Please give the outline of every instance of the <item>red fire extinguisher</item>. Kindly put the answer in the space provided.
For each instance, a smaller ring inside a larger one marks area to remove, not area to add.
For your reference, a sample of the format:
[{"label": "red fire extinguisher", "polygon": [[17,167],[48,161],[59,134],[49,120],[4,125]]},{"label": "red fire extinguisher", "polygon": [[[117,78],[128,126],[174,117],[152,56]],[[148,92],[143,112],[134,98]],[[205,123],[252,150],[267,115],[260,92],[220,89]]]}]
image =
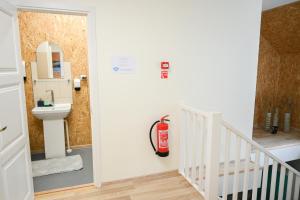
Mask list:
[{"label": "red fire extinguisher", "polygon": [[[151,125],[149,136],[150,134],[150,141],[153,148],[157,155],[161,157],[166,157],[169,155],[168,136],[168,131],[169,125],[165,122],[169,122],[170,120],[166,118],[170,115],[165,115],[167,116],[164,116],[159,120],[153,123],[152,127]],[[157,148],[155,148],[152,138],[152,131],[155,126],[156,125],[157,143]]]}]

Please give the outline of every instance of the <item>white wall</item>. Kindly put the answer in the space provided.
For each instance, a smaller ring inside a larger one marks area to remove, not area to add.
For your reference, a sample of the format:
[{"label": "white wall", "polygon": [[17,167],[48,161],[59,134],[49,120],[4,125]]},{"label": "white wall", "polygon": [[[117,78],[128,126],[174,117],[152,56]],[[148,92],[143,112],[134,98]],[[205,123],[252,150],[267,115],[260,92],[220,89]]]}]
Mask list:
[{"label": "white wall", "polygon": [[[252,134],[253,121],[258,57],[258,51],[260,28],[261,0],[249,1],[231,0],[229,1],[207,1],[206,4],[203,3],[196,6],[194,13],[198,13],[194,18],[200,21],[194,20],[193,26],[195,27],[194,34],[190,32],[190,36],[186,47],[185,60],[184,68],[178,73],[182,74],[184,70],[188,72],[184,74],[191,80],[187,81],[181,80],[184,84],[182,97],[187,104],[195,106],[208,111],[212,110],[224,113],[224,118],[250,137]],[[188,48],[193,45],[193,49]]]},{"label": "white wall", "polygon": [[[154,153],[150,145],[148,133],[151,124],[161,116],[167,114],[171,114],[171,120],[174,121],[179,91],[176,85],[177,81],[176,77],[176,61],[180,56],[180,51],[177,39],[181,40],[180,31],[180,18],[173,19],[177,12],[180,17],[180,5],[173,0],[168,0],[163,2],[144,0],[133,1],[125,0],[120,1],[112,0],[101,4],[98,17],[100,26],[99,31],[99,42],[101,54],[100,57],[102,75],[100,74],[103,85],[101,85],[102,105],[102,129],[103,175],[106,180],[125,178],[176,169],[178,161],[178,149],[177,132],[176,128],[172,125],[171,136],[171,155],[167,158],[158,158]],[[115,55],[125,55],[134,57],[137,62],[137,72],[133,75],[116,75],[111,72],[111,57]],[[159,65],[161,60],[169,60],[174,68],[170,80],[161,80],[160,77]],[[175,6],[170,6],[172,2]]]},{"label": "white wall", "polygon": [[[261,4],[261,0],[244,1],[238,0],[219,1],[215,0],[114,0],[92,0],[88,1],[78,0],[97,7],[97,37],[101,94],[101,125],[102,171],[103,181],[108,181],[143,175],[175,169],[178,165],[178,125],[176,117],[177,109],[180,102],[203,109],[223,112],[226,118],[240,129],[250,135],[253,121],[255,86],[258,51]],[[171,114],[171,124],[170,143],[171,155],[167,158],[158,158],[154,153],[150,145],[148,137],[148,131],[152,123],[164,114]],[[130,75],[116,75],[111,72],[111,58],[118,55],[125,56],[131,56],[136,59],[138,68],[136,74]],[[169,80],[160,80],[159,62],[168,59],[171,63],[171,74]]]},{"label": "white wall", "polygon": [[298,1],[300,0],[264,0],[262,1],[263,3],[263,10],[267,10],[277,7],[285,5],[291,3]]}]

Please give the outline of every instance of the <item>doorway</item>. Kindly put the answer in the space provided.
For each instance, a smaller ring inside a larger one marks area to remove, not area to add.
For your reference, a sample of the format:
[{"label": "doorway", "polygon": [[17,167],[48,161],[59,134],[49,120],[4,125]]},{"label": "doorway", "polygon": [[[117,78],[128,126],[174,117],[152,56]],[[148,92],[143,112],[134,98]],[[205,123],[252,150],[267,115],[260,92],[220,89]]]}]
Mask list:
[{"label": "doorway", "polygon": [[[69,22],[68,18],[73,18],[70,27],[66,26],[64,28],[74,31],[71,35],[63,37],[55,41],[55,38],[59,38],[59,29],[54,22],[49,22],[54,28],[53,32],[55,32],[54,36],[50,34],[40,32],[42,38],[39,42],[46,41],[57,44],[67,43],[72,47],[68,48],[62,47],[64,61],[71,61],[71,71],[72,78],[66,81],[72,85],[72,110],[66,121],[64,130],[70,133],[65,135],[66,140],[67,156],[81,155],[83,165],[82,168],[71,171],[45,175],[33,178],[36,192],[86,184],[91,183],[100,187],[99,168],[100,158],[99,153],[99,123],[95,123],[98,119],[99,114],[97,110],[98,95],[96,61],[96,44],[93,44],[95,40],[95,27],[94,25],[95,19],[93,11],[67,11],[61,7],[56,9],[50,10],[45,6],[41,6],[37,9],[33,9],[32,6],[27,5],[19,6],[19,20],[21,39],[22,52],[22,56],[25,61],[26,77],[24,77],[26,87],[25,91],[26,93],[28,120],[32,158],[32,161],[44,160],[45,156],[45,148],[43,147],[44,139],[43,133],[44,129],[42,120],[38,119],[30,113],[33,107],[37,106],[37,101],[34,100],[33,87],[32,85],[38,82],[32,79],[32,58],[36,52],[26,49],[26,37],[22,37],[22,31],[26,32],[25,36],[36,33],[31,26],[31,32],[23,29],[27,26],[22,26],[24,21],[20,19],[20,15],[25,18],[25,21],[30,22],[30,19],[34,19],[34,14],[56,19],[60,19],[64,22]],[[80,80],[80,90],[74,89],[74,79]],[[51,92],[45,94],[46,102],[51,104]],[[82,40],[78,40],[74,39],[84,32],[86,38]],[[46,23],[34,23],[35,28],[39,25],[45,28]],[[80,42],[86,46],[78,48],[79,44],[70,44],[73,42]],[[29,53],[29,60],[24,59],[24,52]],[[74,62],[79,62],[78,67],[72,68]],[[83,55],[79,61],[75,61],[79,54]],[[76,25],[76,20],[84,26]],[[44,17],[38,16],[39,21]],[[57,73],[57,65],[54,71]],[[90,112],[93,106],[94,111]],[[70,148],[67,144],[70,143]]]}]

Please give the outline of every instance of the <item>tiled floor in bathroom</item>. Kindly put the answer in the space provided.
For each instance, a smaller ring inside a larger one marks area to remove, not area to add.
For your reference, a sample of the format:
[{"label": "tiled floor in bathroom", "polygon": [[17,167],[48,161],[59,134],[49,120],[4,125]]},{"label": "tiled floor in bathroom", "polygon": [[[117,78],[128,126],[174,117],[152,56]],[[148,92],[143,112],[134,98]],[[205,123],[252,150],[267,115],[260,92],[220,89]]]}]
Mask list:
[{"label": "tiled floor in bathroom", "polygon": [[[92,155],[92,148],[90,147],[85,147],[87,148],[73,149],[72,153],[68,154],[69,155],[81,155],[83,162],[83,169],[76,171],[69,172],[49,175],[46,176],[36,177],[33,178],[35,192],[38,192],[67,187],[75,186],[85,184],[91,183],[93,182],[93,178]],[[40,153],[42,154],[36,154],[32,155],[32,161],[45,159],[45,157],[44,153]]]}]

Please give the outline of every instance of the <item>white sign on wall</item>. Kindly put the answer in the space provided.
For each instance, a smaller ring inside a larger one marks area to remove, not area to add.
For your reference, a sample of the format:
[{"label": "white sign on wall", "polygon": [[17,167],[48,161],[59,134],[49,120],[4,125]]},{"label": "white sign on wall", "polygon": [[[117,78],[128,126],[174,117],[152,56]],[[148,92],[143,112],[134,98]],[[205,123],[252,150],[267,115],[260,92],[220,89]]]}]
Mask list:
[{"label": "white sign on wall", "polygon": [[135,72],[136,68],[136,64],[135,60],[131,57],[120,56],[116,56],[112,58],[112,69],[113,73],[117,73],[130,74]]}]

